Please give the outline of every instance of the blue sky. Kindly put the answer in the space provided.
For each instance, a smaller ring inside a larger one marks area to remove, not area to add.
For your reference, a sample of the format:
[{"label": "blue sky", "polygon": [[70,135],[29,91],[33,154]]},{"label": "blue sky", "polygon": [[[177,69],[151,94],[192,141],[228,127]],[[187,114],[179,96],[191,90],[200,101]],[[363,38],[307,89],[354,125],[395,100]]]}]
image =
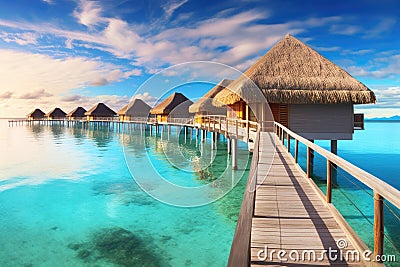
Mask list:
[{"label": "blue sky", "polygon": [[[173,0],[168,1],[106,0],[101,1],[75,0],[0,0],[0,117],[23,116],[37,106],[46,112],[58,105],[67,112],[79,105],[88,108],[100,100],[118,110],[136,94],[148,102],[153,102],[162,94],[165,86],[172,86],[167,75],[158,81],[160,86],[153,84],[152,91],[142,89],[138,91],[139,86],[154,74],[170,66],[196,60],[218,62],[244,71],[260,57],[276,42],[289,32],[353,75],[376,93],[379,102],[374,105],[359,105],[357,110],[365,113],[367,117],[379,117],[400,114],[400,3],[394,0],[364,1],[269,1],[263,0],[215,1]],[[192,84],[185,90],[190,97],[200,97],[210,86]]]}]

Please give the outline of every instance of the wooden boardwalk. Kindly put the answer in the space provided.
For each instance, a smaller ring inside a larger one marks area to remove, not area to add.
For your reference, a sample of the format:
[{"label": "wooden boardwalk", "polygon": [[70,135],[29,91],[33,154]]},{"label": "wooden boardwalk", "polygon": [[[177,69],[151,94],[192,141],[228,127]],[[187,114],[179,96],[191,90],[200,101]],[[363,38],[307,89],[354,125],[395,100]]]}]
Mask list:
[{"label": "wooden boardwalk", "polygon": [[[254,213],[252,220],[251,241],[251,266],[267,265],[271,266],[330,265],[363,265],[362,262],[353,261],[351,257],[349,262],[340,259],[339,249],[344,245],[343,255],[350,250],[355,250],[353,246],[322,200],[304,174],[300,172],[284,146],[279,142],[274,133],[263,132],[260,137],[258,170],[257,171],[257,184]],[[328,254],[330,248],[339,251],[329,259]],[[281,256],[281,260],[279,260],[277,252],[282,249],[287,253]],[[309,250],[315,251],[314,255]],[[338,259],[334,260],[336,254]],[[340,239],[341,244],[337,244]]]}]

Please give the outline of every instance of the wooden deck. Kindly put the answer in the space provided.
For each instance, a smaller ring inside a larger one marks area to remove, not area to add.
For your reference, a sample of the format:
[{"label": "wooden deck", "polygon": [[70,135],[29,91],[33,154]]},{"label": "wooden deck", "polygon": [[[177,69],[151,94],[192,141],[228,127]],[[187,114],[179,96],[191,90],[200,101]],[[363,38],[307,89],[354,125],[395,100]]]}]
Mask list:
[{"label": "wooden deck", "polygon": [[[346,252],[355,249],[318,194],[306,176],[298,170],[293,160],[283,145],[278,141],[274,142],[275,134],[263,132],[260,137],[258,169],[257,174],[257,186],[255,200],[254,214],[252,219],[251,242],[251,266],[270,265],[276,266],[313,265],[363,265],[362,262],[352,261],[346,262],[344,257],[340,260],[340,253],[332,254],[338,256],[338,260],[329,259],[329,249],[340,251],[337,242],[342,239],[347,245],[342,251],[344,256]],[[279,260],[277,252],[282,249],[287,253],[281,256],[282,260]],[[312,250],[316,253],[315,257],[311,254],[311,260],[308,259],[309,252],[304,250]],[[323,251],[327,251],[322,260],[317,259],[322,257]],[[275,251],[271,257],[272,249]]]}]

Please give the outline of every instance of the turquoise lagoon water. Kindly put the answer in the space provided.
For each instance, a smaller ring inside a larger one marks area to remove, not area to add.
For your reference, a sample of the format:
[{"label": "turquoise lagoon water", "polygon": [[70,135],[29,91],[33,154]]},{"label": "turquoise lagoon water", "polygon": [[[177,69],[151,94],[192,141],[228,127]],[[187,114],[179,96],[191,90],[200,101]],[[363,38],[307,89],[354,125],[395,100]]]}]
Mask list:
[{"label": "turquoise lagoon water", "polygon": [[[239,143],[241,159],[238,172],[230,173],[229,158],[226,152],[226,140],[220,136],[217,152],[212,155],[212,164],[193,172],[186,170],[194,166],[187,164],[185,171],[171,166],[171,162],[163,156],[163,146],[169,142],[164,137],[145,134],[137,129],[127,129],[124,134],[107,127],[96,129],[84,129],[80,127],[50,126],[41,125],[9,127],[6,120],[0,120],[0,266],[222,266],[226,265],[244,190],[250,158],[245,144]],[[220,193],[221,187],[215,179],[225,172],[238,185],[224,197],[210,204],[191,208],[178,207],[165,204],[150,197],[136,184],[126,164],[127,159],[132,172],[146,176],[147,171],[143,166],[143,160],[150,157],[157,170],[171,182],[187,187],[210,185],[209,194]],[[185,138],[181,136],[175,146],[189,159],[200,155],[200,143],[194,135]],[[129,154],[129,158],[125,159],[124,152]],[[146,149],[140,149],[144,142]],[[204,146],[209,146],[208,140]]]},{"label": "turquoise lagoon water", "polygon": [[[194,187],[207,184],[212,185],[209,194],[221,195],[221,184],[214,178],[224,174],[235,183],[240,177],[230,174],[229,158],[226,154],[226,141],[220,137],[217,153],[208,155],[215,160],[200,171],[195,165],[164,158],[165,151],[178,151],[192,161],[201,154],[201,144],[193,135],[185,140],[182,136],[173,142],[166,137],[142,135],[138,130],[125,130],[125,134],[118,133],[116,129],[88,129],[54,126],[8,127],[7,122],[0,120],[0,248],[0,266],[226,266],[246,179],[241,179],[231,192],[221,199],[208,205],[192,208],[175,207],[155,200],[141,190],[134,181],[125,162],[126,159],[133,174],[142,175],[151,182],[153,177],[145,177],[147,172],[143,159],[150,158],[157,169],[168,180],[184,187]],[[338,154],[354,164],[382,179],[396,188],[400,189],[400,140],[397,136],[400,131],[400,122],[366,122],[366,130],[356,131],[352,141],[338,141]],[[373,207],[372,192],[352,177],[339,169],[333,193],[333,203],[369,247],[373,249]],[[400,256],[399,210],[385,202],[385,253]],[[316,153],[313,179],[325,193],[326,162]],[[300,145],[300,165],[305,167],[305,149]],[[242,158],[249,160],[245,145],[240,143]],[[317,141],[318,145],[329,149],[329,142]],[[241,165],[244,170],[250,161],[243,161]],[[247,177],[247,173],[239,172],[235,175]],[[191,173],[188,169],[198,170]]]}]

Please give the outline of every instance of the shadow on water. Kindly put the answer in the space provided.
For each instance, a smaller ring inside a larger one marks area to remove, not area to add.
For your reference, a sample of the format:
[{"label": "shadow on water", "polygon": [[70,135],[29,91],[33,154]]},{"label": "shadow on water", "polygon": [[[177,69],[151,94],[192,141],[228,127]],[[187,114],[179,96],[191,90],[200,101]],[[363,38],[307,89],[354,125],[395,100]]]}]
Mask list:
[{"label": "shadow on water", "polygon": [[126,229],[118,227],[112,227],[98,230],[92,234],[87,242],[81,243],[70,243],[67,247],[77,252],[75,257],[92,266],[97,264],[101,265],[102,261],[112,263],[118,266],[144,266],[148,267],[157,266],[171,266],[167,263],[169,259],[165,258],[165,252],[160,247],[155,244],[154,240],[150,237],[134,233]]}]

